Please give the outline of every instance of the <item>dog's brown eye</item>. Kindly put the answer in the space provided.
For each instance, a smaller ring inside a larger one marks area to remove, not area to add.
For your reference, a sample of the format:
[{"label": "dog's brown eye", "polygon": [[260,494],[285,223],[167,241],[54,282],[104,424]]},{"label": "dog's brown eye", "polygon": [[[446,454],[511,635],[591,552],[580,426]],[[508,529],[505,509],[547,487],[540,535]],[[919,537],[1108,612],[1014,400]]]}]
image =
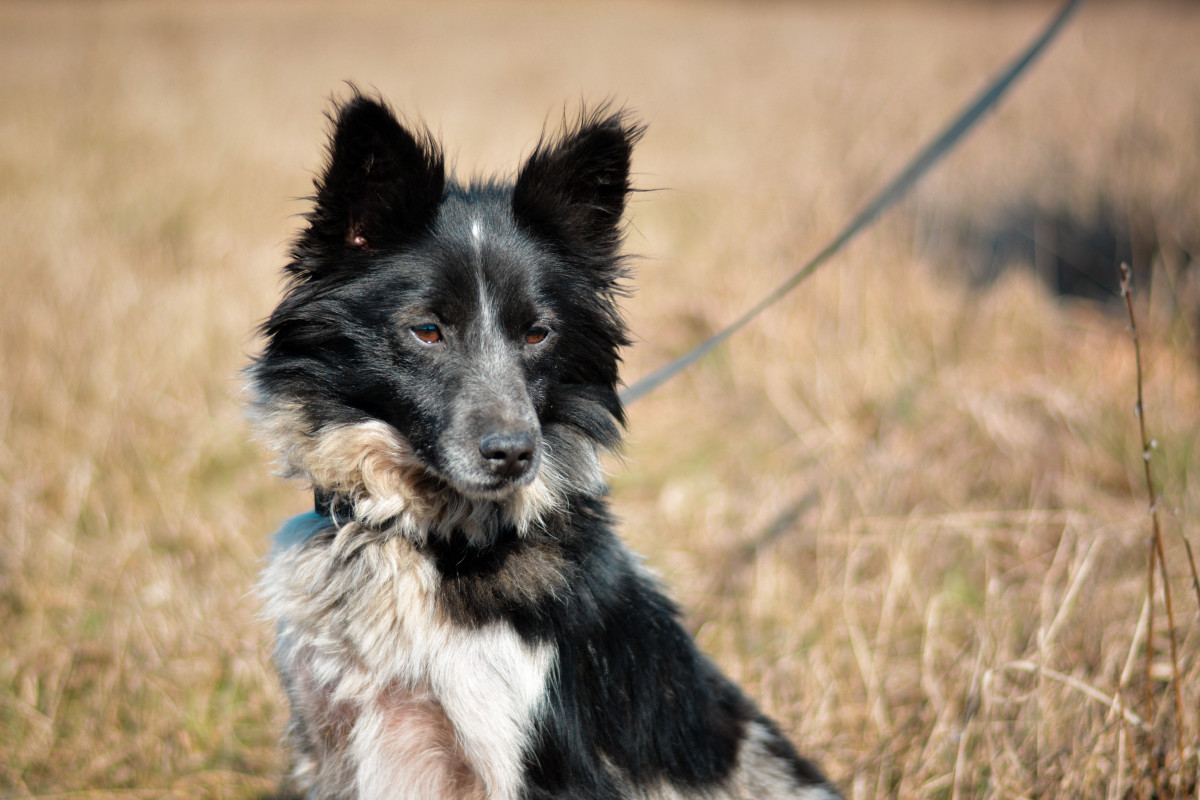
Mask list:
[{"label": "dog's brown eye", "polygon": [[434,344],[443,341],[443,334],[438,326],[431,324],[425,324],[413,327],[412,332],[417,339],[426,344]]},{"label": "dog's brown eye", "polygon": [[525,336],[525,340],[527,344],[538,344],[545,340],[549,334],[549,330],[543,327],[536,326],[530,329],[529,329]]}]

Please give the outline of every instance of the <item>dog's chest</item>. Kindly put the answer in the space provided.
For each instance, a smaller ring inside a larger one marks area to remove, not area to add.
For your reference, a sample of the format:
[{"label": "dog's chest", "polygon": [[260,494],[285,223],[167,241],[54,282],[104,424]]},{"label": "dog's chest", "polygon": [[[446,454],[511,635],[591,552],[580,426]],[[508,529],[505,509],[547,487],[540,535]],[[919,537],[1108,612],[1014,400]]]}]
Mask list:
[{"label": "dog's chest", "polygon": [[354,766],[359,797],[395,793],[397,785],[412,786],[411,798],[435,798],[483,793],[492,798],[516,797],[535,715],[555,661],[550,646],[529,646],[503,620],[476,626],[458,625],[440,610],[441,578],[433,561],[400,537],[376,537],[348,526],[334,535],[322,518],[303,514],[282,529],[261,585],[267,609],[278,625],[276,660],[288,683],[293,706],[312,719],[293,720],[319,735],[321,750],[341,750]]}]

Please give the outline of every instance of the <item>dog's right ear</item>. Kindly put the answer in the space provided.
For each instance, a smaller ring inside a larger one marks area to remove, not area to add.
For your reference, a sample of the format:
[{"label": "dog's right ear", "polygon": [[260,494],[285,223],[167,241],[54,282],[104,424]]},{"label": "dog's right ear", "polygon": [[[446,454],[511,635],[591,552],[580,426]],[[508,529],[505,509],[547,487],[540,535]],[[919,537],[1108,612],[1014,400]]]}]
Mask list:
[{"label": "dog's right ear", "polygon": [[335,255],[339,249],[351,252],[377,250],[400,246],[429,228],[435,217],[445,188],[445,166],[440,149],[426,130],[411,133],[382,102],[357,94],[335,109],[327,166],[315,182],[316,192],[314,209],[308,214],[309,228],[302,237],[301,245],[316,246],[327,255]]}]

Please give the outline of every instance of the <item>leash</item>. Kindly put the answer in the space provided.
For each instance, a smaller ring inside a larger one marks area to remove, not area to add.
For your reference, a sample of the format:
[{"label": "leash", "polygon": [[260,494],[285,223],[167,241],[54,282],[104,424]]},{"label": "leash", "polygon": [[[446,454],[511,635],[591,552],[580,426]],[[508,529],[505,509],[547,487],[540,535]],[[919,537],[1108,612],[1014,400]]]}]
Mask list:
[{"label": "leash", "polygon": [[683,355],[643,377],[620,393],[620,400],[627,405],[650,393],[715,348],[787,294],[907,193],[932,167],[955,147],[963,137],[1000,99],[1015,81],[1056,37],[1084,0],[1068,0],[1035,40],[1021,53],[928,145],[911,160],[906,168],[881,190],[842,230],[836,237],[783,283],[733,322]]},{"label": "leash", "polygon": [[[995,105],[1014,82],[1055,38],[1084,0],[1068,0],[1036,39],[1022,52],[928,145],[915,156],[903,170],[848,222],[836,237],[783,283],[733,322],[683,355],[643,377],[620,393],[620,399],[627,406],[656,389],[722,343],[791,291],[902,197],[940,160],[953,149],[967,132]],[[324,517],[351,519],[354,511],[347,498],[317,489],[314,493],[314,511]]]}]

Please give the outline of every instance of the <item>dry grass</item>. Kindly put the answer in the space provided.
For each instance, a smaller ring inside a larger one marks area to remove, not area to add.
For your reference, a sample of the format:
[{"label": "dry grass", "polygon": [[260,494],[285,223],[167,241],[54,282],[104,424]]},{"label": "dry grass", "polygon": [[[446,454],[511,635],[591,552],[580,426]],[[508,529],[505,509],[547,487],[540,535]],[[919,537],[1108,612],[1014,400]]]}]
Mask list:
[{"label": "dry grass", "polygon": [[[628,355],[628,376],[642,374],[733,317],[810,254],[1052,11],[1044,6],[975,5],[854,7],[666,2],[651,5],[262,3],[214,4],[0,4],[0,269],[0,687],[0,796],[257,796],[272,790],[282,764],[275,745],[285,715],[251,589],[269,530],[309,502],[302,488],[278,483],[239,418],[236,375],[275,296],[283,246],[319,158],[324,100],[346,78],[374,87],[441,130],[463,169],[511,168],[561,102],[617,97],[652,124],[636,163],[641,187],[670,187],[637,200],[630,247],[646,255],[629,315],[642,344]],[[855,798],[1150,797],[1147,767],[1161,757],[1166,779],[1195,783],[1200,700],[1200,619],[1181,540],[1200,521],[1200,397],[1193,317],[1162,312],[1161,286],[1139,293],[1146,403],[1177,622],[1184,720],[1175,718],[1163,603],[1145,616],[1148,519],[1134,404],[1136,364],[1123,317],[1094,307],[1056,302],[1022,271],[982,294],[971,293],[926,256],[914,220],[965,208],[976,215],[1021,199],[1082,210],[1105,198],[1149,210],[1167,235],[1195,233],[1200,183],[1200,13],[1186,6],[1092,5],[1002,108],[907,204],[723,350],[632,409],[629,447],[613,467],[614,498],[630,539],[673,586],[703,644]],[[1179,768],[1174,731],[1183,730],[1188,765]],[[1113,709],[1119,689],[1130,714]]]}]

